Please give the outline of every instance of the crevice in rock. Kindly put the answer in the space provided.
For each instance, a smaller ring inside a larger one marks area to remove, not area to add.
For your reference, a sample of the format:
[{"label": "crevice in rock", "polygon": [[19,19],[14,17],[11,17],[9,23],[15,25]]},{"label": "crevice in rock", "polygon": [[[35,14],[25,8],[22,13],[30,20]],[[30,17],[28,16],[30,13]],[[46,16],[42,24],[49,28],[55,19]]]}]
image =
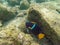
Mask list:
[{"label": "crevice in rock", "polygon": [[[54,28],[53,30],[49,25],[44,19],[45,18],[42,18],[41,14],[37,11],[33,9],[30,9],[28,13],[28,20],[32,22],[35,22],[39,24],[43,31],[46,35],[46,39],[47,38],[51,41],[52,45],[54,45],[55,42],[55,45],[58,44],[58,45],[60,44],[56,42],[58,42],[58,38],[57,40],[58,37],[55,31],[54,32]],[[56,37],[55,38],[55,36],[56,36]]]}]

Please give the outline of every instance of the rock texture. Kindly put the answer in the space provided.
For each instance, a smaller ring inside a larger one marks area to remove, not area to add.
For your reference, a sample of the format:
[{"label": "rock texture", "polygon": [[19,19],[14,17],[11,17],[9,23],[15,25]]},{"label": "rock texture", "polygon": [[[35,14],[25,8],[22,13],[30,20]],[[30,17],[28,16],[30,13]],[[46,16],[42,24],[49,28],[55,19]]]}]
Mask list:
[{"label": "rock texture", "polygon": [[20,3],[20,8],[21,10],[25,10],[29,8],[30,5],[28,1],[26,0],[22,0]]},{"label": "rock texture", "polygon": [[[8,20],[5,24],[5,26],[4,25],[2,27],[0,27],[0,45],[32,45],[32,44],[35,44],[35,45],[41,45],[39,44],[40,43],[35,40],[30,34],[25,33],[24,31],[26,31],[25,22],[26,22],[26,17],[27,17],[27,14],[26,14],[27,11],[21,11],[21,12],[19,12],[19,14],[14,13],[18,10],[15,10],[12,8],[11,7],[4,7],[4,5],[1,4],[1,6],[0,6],[0,11],[1,13],[0,13],[0,20],[5,22],[6,20]],[[14,17],[14,18],[12,18],[12,20],[9,20],[9,19],[11,19],[11,17]],[[12,11],[11,9],[13,9]],[[19,9],[18,11],[20,11]],[[12,16],[10,17],[10,16]],[[8,23],[6,24],[6,23]],[[15,16],[16,15],[16,16]],[[9,22],[8,22],[9,21]],[[2,22],[1,23],[2,23]],[[0,25],[1,25],[1,24]]]},{"label": "rock texture", "polygon": [[[1,1],[0,2],[1,2],[0,7],[0,45],[52,45],[49,40],[49,43],[48,40],[49,38],[53,43],[55,45],[59,45],[60,39],[60,28],[59,30],[60,25],[60,21],[58,20],[60,20],[60,16],[59,11],[60,8],[57,8],[55,4],[57,4],[52,2],[52,3],[47,2],[45,3],[36,3],[36,1],[39,2],[36,0],[5,0],[7,1],[3,0]],[[27,32],[27,28],[26,28],[25,24],[27,20],[32,21],[34,21],[40,25],[43,31],[46,35],[47,39],[48,37],[47,41],[46,38],[42,39],[43,40],[38,40],[35,36],[30,34]]]},{"label": "rock texture", "polygon": [[[27,33],[23,32],[21,30],[23,30],[23,28],[18,28],[18,27],[21,27],[20,25],[21,25],[20,21],[22,22],[24,22],[20,20],[19,22],[17,21],[17,22],[15,22],[14,21],[11,23],[10,21],[9,25],[7,25],[6,27],[1,29],[1,31],[0,31],[0,45],[32,45],[32,43],[36,45],[39,45],[39,42],[35,41],[35,39],[30,34],[27,34]],[[17,24],[18,23],[18,24]],[[19,24],[20,24],[20,25]]]},{"label": "rock texture", "polygon": [[[30,9],[28,11],[28,19],[29,21],[33,21],[39,24],[41,27],[43,31],[46,35],[53,43],[55,45],[60,45],[60,20],[59,22],[60,18],[60,14],[54,9],[49,8],[51,7],[51,6],[48,8],[47,9],[48,5],[46,8],[44,4],[43,6],[38,4],[34,4],[32,5],[31,5]],[[52,7],[53,7],[53,6],[52,5]]]},{"label": "rock texture", "polygon": [[7,10],[9,9],[5,6],[1,4],[0,5],[0,21],[2,21],[2,23],[3,23],[10,20],[16,16],[11,10]]}]

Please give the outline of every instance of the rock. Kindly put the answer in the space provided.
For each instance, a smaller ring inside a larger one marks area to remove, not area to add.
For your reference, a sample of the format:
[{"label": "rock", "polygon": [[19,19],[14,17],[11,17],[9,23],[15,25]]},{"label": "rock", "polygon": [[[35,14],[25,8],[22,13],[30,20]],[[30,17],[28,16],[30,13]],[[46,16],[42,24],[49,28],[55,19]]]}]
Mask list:
[{"label": "rock", "polygon": [[[30,34],[26,34],[24,38],[25,41],[33,41],[33,38],[29,36],[32,36]],[[26,40],[26,38],[27,38],[27,39]]]},{"label": "rock", "polygon": [[[29,34],[25,33],[22,31],[20,30],[24,30],[22,28],[18,28],[15,24],[15,23],[10,24],[9,22],[9,25],[8,25],[2,29],[1,28],[0,35],[0,44],[3,45],[22,45],[20,44],[25,45],[30,45],[32,42],[33,40],[34,42],[36,41],[32,39],[34,38]],[[40,44],[38,42],[35,43]],[[24,26],[24,24],[22,25]],[[24,23],[25,23],[25,22],[24,21]],[[22,24],[22,23],[21,22],[21,24]],[[21,26],[20,25],[20,27],[21,27]],[[26,27],[24,27],[24,28],[25,28]]]},{"label": "rock", "polygon": [[22,0],[20,3],[20,8],[21,10],[25,10],[29,8],[30,5],[28,1],[26,0]]},{"label": "rock", "polygon": [[10,20],[16,16],[14,13],[7,9],[9,8],[4,6],[5,5],[0,4],[0,19],[2,22],[3,23]]},{"label": "rock", "polygon": [[60,14],[55,11],[56,10],[49,9],[43,6],[37,4],[33,5],[33,3],[28,11],[28,17],[27,17],[29,21],[32,21],[38,23],[41,27],[43,31],[46,35],[53,43],[55,45],[60,45],[60,20],[59,22],[60,18]]},{"label": "rock", "polygon": [[28,14],[26,12],[25,10],[23,11],[22,11],[19,13],[18,13],[17,17],[23,17]]},{"label": "rock", "polygon": [[24,40],[23,45],[30,45],[30,42],[26,41],[25,42]]},{"label": "rock", "polygon": [[[0,44],[3,45],[11,45],[16,44],[14,45],[18,44],[17,37],[16,37],[18,33],[16,32],[17,33],[13,33],[16,31],[8,30],[4,30],[6,31],[2,30],[0,33]],[[1,32],[2,32],[2,33],[1,34]],[[11,35],[12,34],[14,35]],[[15,39],[16,39],[16,40],[15,41]],[[16,41],[17,41],[17,42],[16,43]]]},{"label": "rock", "polygon": [[[43,38],[44,42],[40,40],[38,40],[35,36],[28,33],[27,34],[27,30],[26,25],[25,25],[27,20],[32,21],[34,21],[40,25],[40,22],[43,22],[41,23],[42,27],[41,27],[43,31],[47,36],[46,37],[51,40],[54,44],[55,45],[59,45],[60,37],[59,27],[60,25],[59,21],[60,19],[59,13],[57,13],[56,8],[53,8],[56,6],[51,5],[50,4],[52,3],[46,4],[44,3],[45,4],[39,3],[41,4],[36,4],[36,2],[34,3],[33,4],[34,0],[33,1],[31,0],[7,0],[9,4],[10,5],[12,4],[12,6],[10,6],[6,5],[0,4],[0,22],[1,20],[0,24],[1,24],[0,26],[3,26],[1,27],[0,28],[0,45],[42,45],[40,42],[44,43],[42,44],[45,45],[44,41],[45,42],[48,41],[44,39]],[[2,24],[3,23],[5,24],[5,26]],[[49,5],[51,6],[48,6],[46,5],[48,4],[48,5]],[[7,23],[5,23],[6,20]],[[15,7],[12,7],[13,6]],[[27,9],[29,10],[26,10]]]},{"label": "rock", "polygon": [[0,21],[0,27],[2,27],[2,21]]},{"label": "rock", "polygon": [[35,42],[34,42],[30,44],[33,45],[41,45],[39,44]]},{"label": "rock", "polygon": [[18,36],[18,40],[21,44],[23,42],[25,35],[22,31],[21,34],[20,32]]}]

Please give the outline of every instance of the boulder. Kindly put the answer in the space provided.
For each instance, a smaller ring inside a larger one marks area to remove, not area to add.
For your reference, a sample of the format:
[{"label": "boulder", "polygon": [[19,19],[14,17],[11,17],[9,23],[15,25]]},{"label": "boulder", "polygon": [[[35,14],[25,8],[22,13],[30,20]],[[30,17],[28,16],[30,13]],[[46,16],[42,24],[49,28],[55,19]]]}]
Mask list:
[{"label": "boulder", "polygon": [[60,14],[55,10],[47,8],[41,5],[36,4],[32,4],[30,8],[28,10],[28,15],[27,19],[30,21],[38,23],[41,27],[43,31],[46,35],[46,37],[50,39],[53,43],[53,45],[60,45]]},{"label": "boulder", "polygon": [[20,3],[20,8],[21,10],[25,10],[29,8],[30,5],[28,1],[26,0],[22,0]]},{"label": "boulder", "polygon": [[9,8],[1,4],[0,5],[0,21],[2,21],[2,23],[3,23],[10,20],[16,16],[12,11],[8,9]]}]

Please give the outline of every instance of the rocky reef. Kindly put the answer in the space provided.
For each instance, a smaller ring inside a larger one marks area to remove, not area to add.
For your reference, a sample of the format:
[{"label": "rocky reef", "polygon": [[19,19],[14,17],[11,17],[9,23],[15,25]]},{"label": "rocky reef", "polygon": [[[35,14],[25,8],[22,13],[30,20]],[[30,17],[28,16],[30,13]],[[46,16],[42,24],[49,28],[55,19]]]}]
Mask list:
[{"label": "rocky reef", "polygon": [[8,21],[10,20],[16,16],[14,11],[13,13],[11,10],[7,10],[9,9],[5,6],[1,4],[0,5],[0,20],[3,24]]},{"label": "rocky reef", "polygon": [[[60,43],[60,29],[59,26],[60,28],[59,24],[60,26],[60,21],[57,20],[60,20],[60,14],[56,11],[56,7],[55,9],[50,8],[50,5],[49,7],[47,6],[46,8],[45,3],[42,7],[42,5],[35,4],[34,6],[34,4],[32,5],[31,6],[28,13],[28,20],[34,22],[38,23],[41,27],[43,31],[46,35],[54,44],[55,45],[60,45],[59,41]],[[49,4],[49,3],[48,2],[48,4]],[[52,5],[52,7],[53,7],[53,6]]]},{"label": "rocky reef", "polygon": [[[37,1],[39,0],[2,0],[1,2],[0,0],[0,45],[59,45],[60,43],[59,44],[60,40],[60,27],[59,29],[60,25],[60,20],[59,22],[60,18],[60,12],[59,3],[53,2],[54,1],[48,2],[44,2],[45,0],[40,1],[42,0]],[[35,22],[39,24],[39,27],[40,25],[43,31],[46,35],[46,37],[45,38],[41,40],[37,39],[34,35],[28,33],[27,30],[26,26],[25,25],[26,21],[28,21]],[[5,1],[8,3],[6,5],[4,2]],[[41,2],[43,3],[40,3]]]},{"label": "rocky reef", "polygon": [[[1,5],[0,11],[1,13],[0,13],[0,19],[2,22],[1,23],[3,26],[0,27],[0,45],[33,45],[34,44],[34,45],[39,45],[40,43],[36,41],[36,39],[34,39],[31,35],[24,32],[24,29],[26,31],[26,28],[25,25],[24,25],[26,21],[26,17],[27,17],[27,11],[24,10],[23,11],[20,10],[21,12],[18,11],[19,13],[16,14],[16,12],[18,9],[15,8],[13,7],[13,8],[6,6],[4,7],[4,5],[0,4]],[[3,25],[3,21],[5,25]],[[6,21],[6,23],[5,22]],[[7,24],[6,24],[7,23]]]}]

